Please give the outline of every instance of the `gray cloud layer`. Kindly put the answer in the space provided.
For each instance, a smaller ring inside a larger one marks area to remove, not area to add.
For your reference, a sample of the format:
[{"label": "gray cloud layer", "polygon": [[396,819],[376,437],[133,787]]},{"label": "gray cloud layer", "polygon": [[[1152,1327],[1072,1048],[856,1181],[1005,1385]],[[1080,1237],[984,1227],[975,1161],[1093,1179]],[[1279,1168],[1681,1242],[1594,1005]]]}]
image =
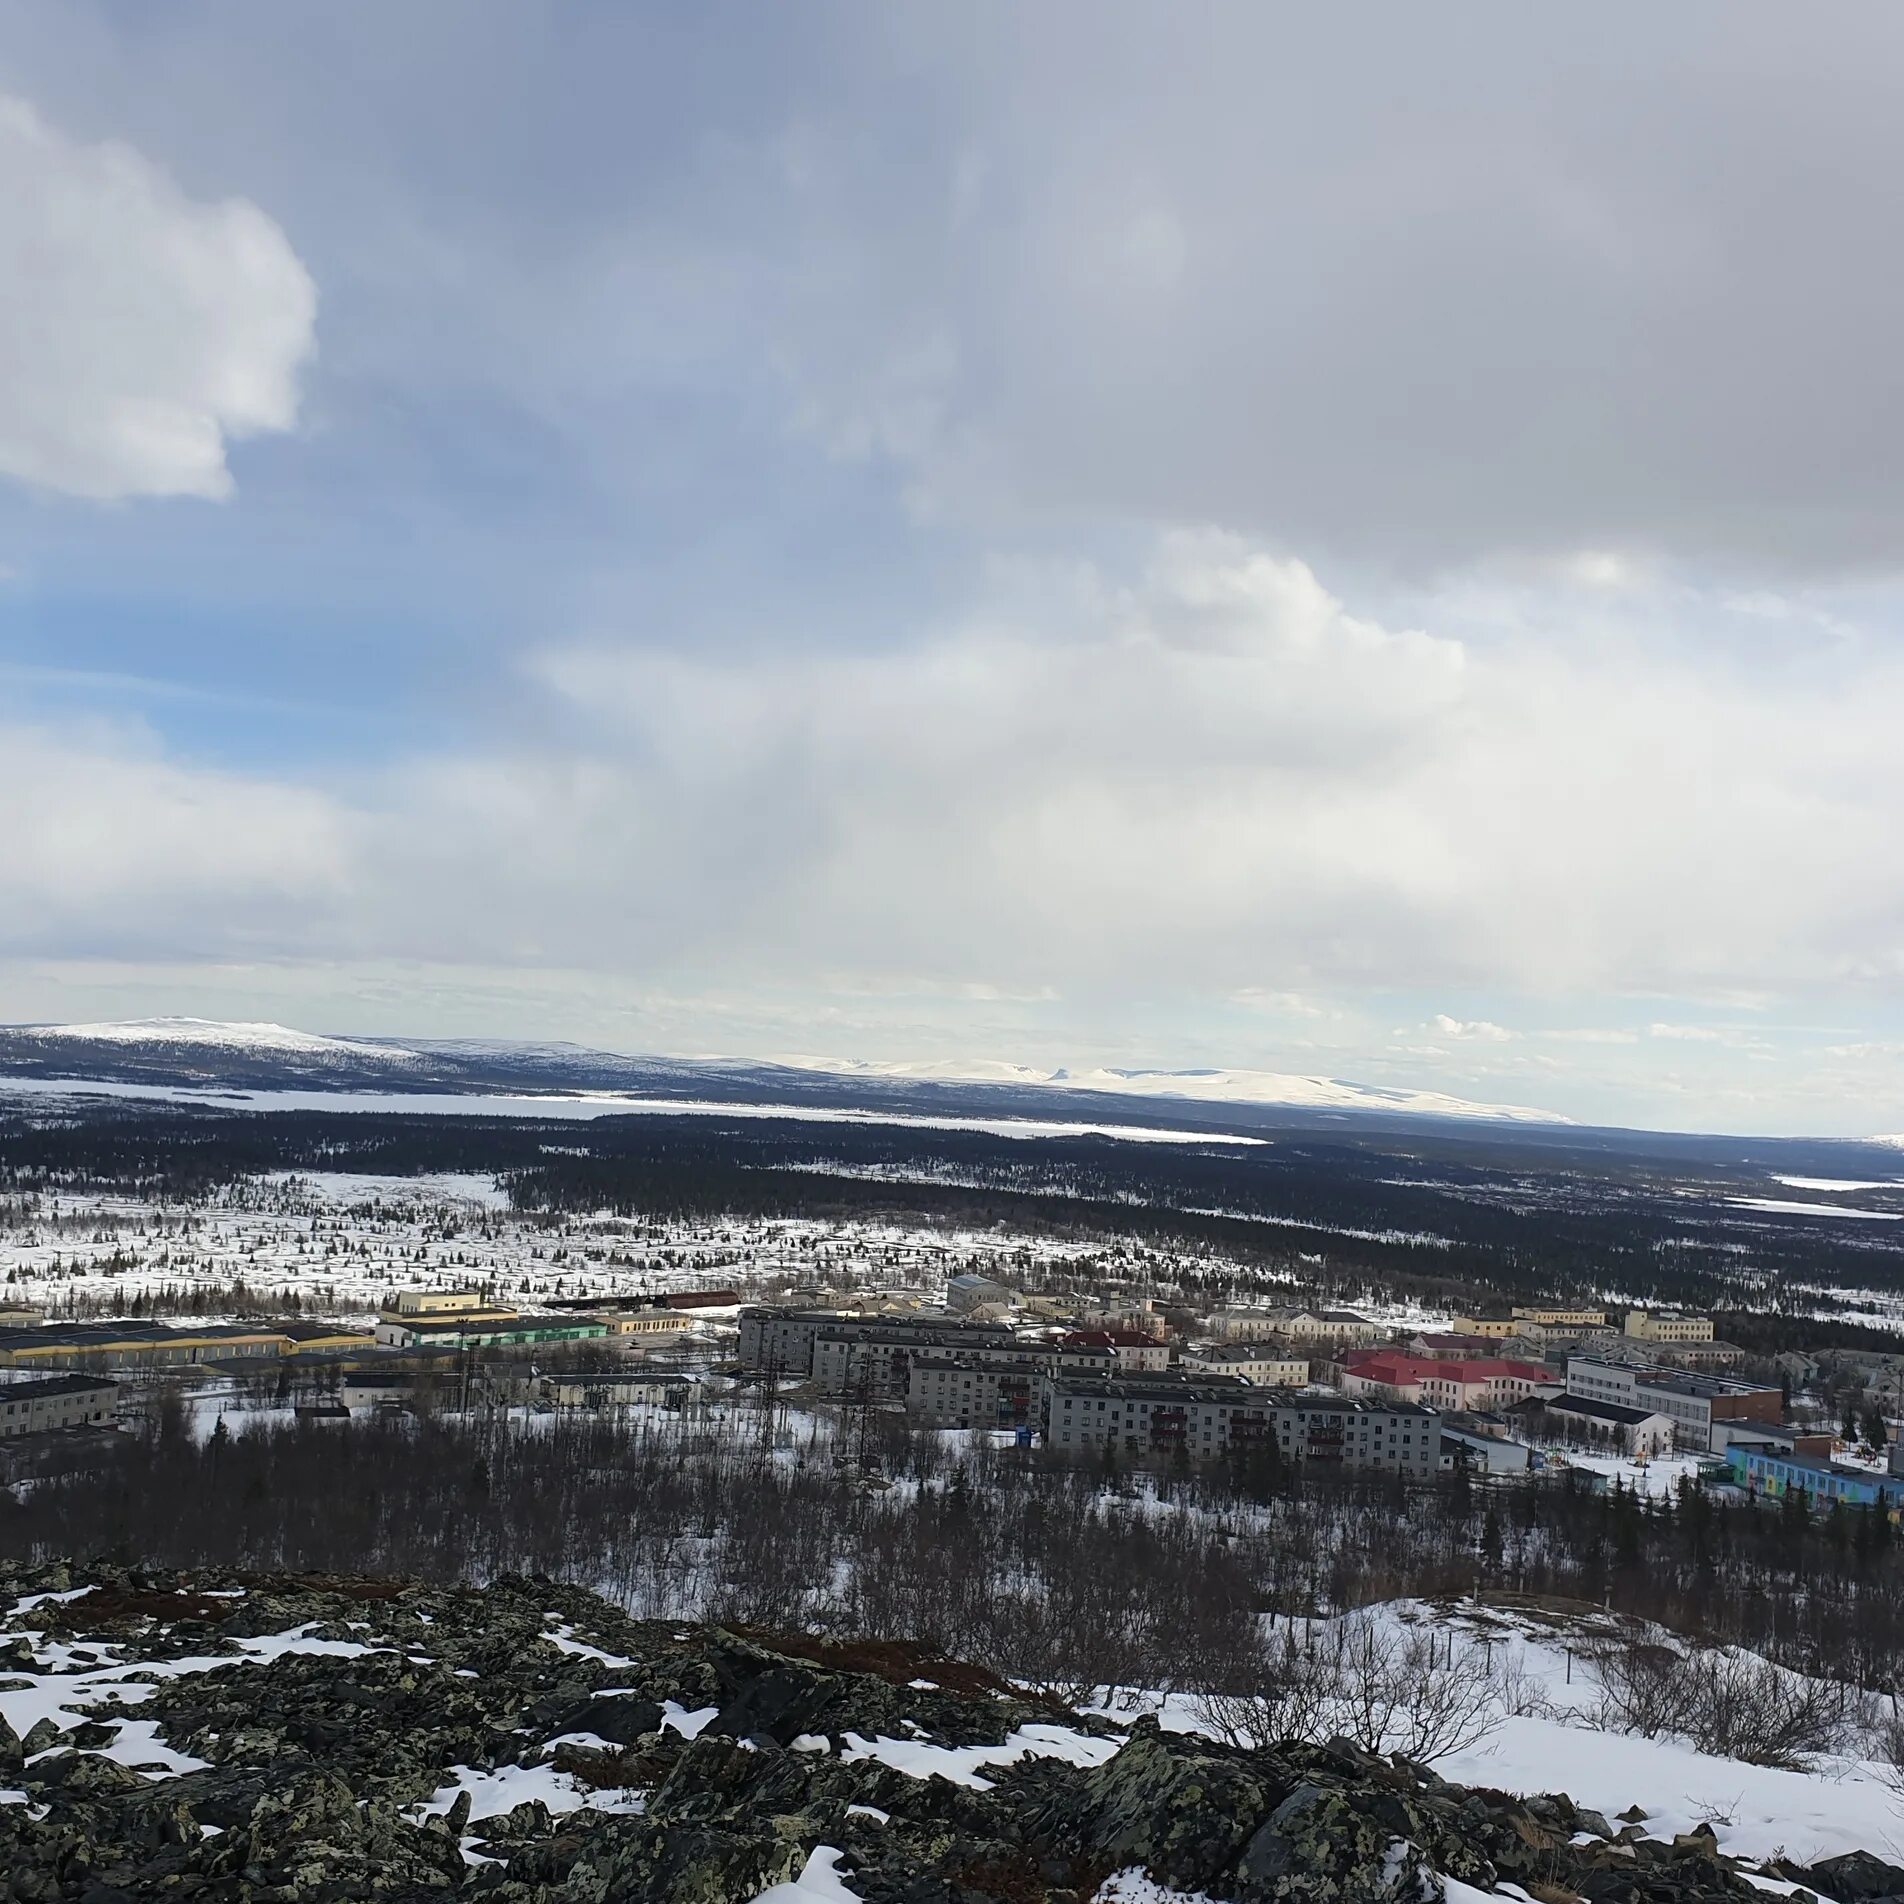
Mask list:
[{"label": "gray cloud layer", "polygon": [[[303,996],[318,969],[457,971],[486,999],[495,973],[559,966],[606,996],[666,1000],[656,1042],[814,1044],[842,998],[888,1056],[984,1035],[1062,1029],[1128,1061],[1127,1026],[1259,1025],[1267,1047],[1217,1055],[1274,1068],[1325,1034],[1336,1070],[1399,1060],[1526,1098],[1532,1039],[1658,1103],[1668,1061],[1772,1063],[1778,1040],[1701,1036],[1696,1001],[1807,1002],[1843,1066],[1876,1065],[1903,1107],[1904,902],[1893,846],[1904,810],[1904,418],[1900,16],[1875,6],[1818,21],[1758,0],[1563,11],[1514,5],[661,8],[202,3],[158,12],[0,0],[0,81],[40,114],[0,125],[0,159],[37,189],[0,214],[0,338],[61,348],[0,350],[0,473],[71,496],[238,493],[224,510],[0,517],[0,567],[59,563],[88,615],[97,565],[163,632],[115,667],[284,709],[314,680],[364,718],[346,758],[269,713],[222,752],[175,709],[74,713],[0,675],[0,957],[272,965]],[[55,269],[27,268],[34,218],[62,236]],[[227,445],[297,424],[265,460]]]}]

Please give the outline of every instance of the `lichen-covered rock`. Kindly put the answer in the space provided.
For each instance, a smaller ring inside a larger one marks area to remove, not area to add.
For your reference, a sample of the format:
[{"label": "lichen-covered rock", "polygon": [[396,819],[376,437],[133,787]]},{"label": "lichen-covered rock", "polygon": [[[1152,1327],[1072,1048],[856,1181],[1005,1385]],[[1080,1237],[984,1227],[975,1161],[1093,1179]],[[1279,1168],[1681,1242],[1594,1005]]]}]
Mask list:
[{"label": "lichen-covered rock", "polygon": [[[0,1904],[344,1904],[347,1899],[403,1904],[740,1904],[801,1871],[818,1844],[835,1848],[846,1883],[865,1904],[1089,1904],[1111,1872],[1139,1866],[1170,1887],[1243,1904],[1424,1904],[1441,1873],[1492,1891],[1509,1881],[1535,1897],[1605,1904],[1746,1904],[1755,1897],[1708,1832],[1664,1842],[1554,1796],[1526,1799],[1448,1784],[1428,1771],[1338,1744],[1244,1751],[1137,1722],[1098,1766],[1032,1755],[954,1783],[844,1752],[850,1738],[993,1745],[1036,1719],[1106,1735],[1107,1722],[1057,1714],[984,1673],[904,1647],[731,1633],[637,1621],[585,1592],[538,1579],[506,1578],[481,1591],[385,1581],[64,1567],[0,1570],[0,1595],[84,1590],[0,1625],[0,1666],[43,1672],[29,1630],[116,1661],[174,1661],[134,1704],[0,1738],[0,1766],[29,1802],[0,1805]],[[1864,1854],[1782,1874],[1850,1904],[1904,1904],[1904,1871]],[[135,1716],[206,1767],[170,1777],[119,1762],[125,1721]],[[692,1741],[665,1716],[670,1705],[714,1715]]]},{"label": "lichen-covered rock", "polygon": [[1818,1889],[1849,1904],[1897,1904],[1904,1899],[1904,1869],[1863,1850],[1819,1861],[1809,1869],[1808,1878]]}]

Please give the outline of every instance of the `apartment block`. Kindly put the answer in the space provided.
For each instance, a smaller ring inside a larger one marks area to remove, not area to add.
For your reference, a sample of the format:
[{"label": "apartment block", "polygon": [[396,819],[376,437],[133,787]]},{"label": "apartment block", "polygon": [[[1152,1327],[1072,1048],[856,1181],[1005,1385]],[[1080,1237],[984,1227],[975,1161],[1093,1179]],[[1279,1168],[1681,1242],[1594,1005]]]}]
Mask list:
[{"label": "apartment block", "polygon": [[1018,1344],[1014,1331],[1006,1325],[921,1315],[869,1317],[834,1308],[792,1308],[759,1306],[743,1309],[739,1318],[738,1354],[742,1368],[751,1373],[771,1372],[793,1382],[814,1376],[816,1346],[823,1335],[836,1342],[902,1340],[934,1347],[942,1353],[1012,1352]]},{"label": "apartment block", "polygon": [[1022,1358],[993,1360],[926,1354],[914,1355],[907,1368],[906,1406],[909,1420],[919,1426],[966,1428],[1012,1428],[1028,1423],[1033,1417],[1037,1393],[1047,1371],[1038,1364]]},{"label": "apartment block", "polygon": [[1217,1459],[1238,1448],[1273,1447],[1286,1459],[1428,1477],[1437,1472],[1440,1458],[1439,1415],[1415,1405],[1256,1389],[1252,1385],[1209,1378],[1130,1378],[1094,1380],[1055,1376],[1044,1379],[1039,1400],[1039,1424],[1048,1450],[1083,1454],[1109,1448],[1132,1457],[1172,1457],[1180,1448],[1194,1461]]}]

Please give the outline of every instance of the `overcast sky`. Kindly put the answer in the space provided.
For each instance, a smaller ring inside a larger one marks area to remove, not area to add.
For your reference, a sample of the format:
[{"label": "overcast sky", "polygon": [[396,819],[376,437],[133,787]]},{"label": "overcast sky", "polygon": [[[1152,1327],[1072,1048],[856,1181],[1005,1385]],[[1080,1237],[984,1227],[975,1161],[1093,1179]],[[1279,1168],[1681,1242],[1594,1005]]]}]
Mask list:
[{"label": "overcast sky", "polygon": [[1787,4],[1141,5],[509,4],[509,0],[0,0],[0,1020],[187,1013],[366,1033],[572,1037],[624,1050],[1310,1071],[1644,1125],[1850,1134],[1904,1128],[1904,12],[1872,1],[1819,18]]}]

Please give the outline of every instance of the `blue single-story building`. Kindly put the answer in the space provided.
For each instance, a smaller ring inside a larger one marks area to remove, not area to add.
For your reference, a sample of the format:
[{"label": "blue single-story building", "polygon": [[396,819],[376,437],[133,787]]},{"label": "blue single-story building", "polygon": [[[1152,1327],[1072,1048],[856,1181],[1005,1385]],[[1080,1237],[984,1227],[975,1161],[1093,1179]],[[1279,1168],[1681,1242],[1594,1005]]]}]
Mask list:
[{"label": "blue single-story building", "polygon": [[1818,1456],[1748,1445],[1735,1445],[1727,1450],[1727,1463],[1735,1480],[1751,1494],[1780,1498],[1795,1489],[1809,1496],[1814,1503],[1884,1508],[1894,1519],[1904,1513],[1904,1478],[1840,1463]]}]

